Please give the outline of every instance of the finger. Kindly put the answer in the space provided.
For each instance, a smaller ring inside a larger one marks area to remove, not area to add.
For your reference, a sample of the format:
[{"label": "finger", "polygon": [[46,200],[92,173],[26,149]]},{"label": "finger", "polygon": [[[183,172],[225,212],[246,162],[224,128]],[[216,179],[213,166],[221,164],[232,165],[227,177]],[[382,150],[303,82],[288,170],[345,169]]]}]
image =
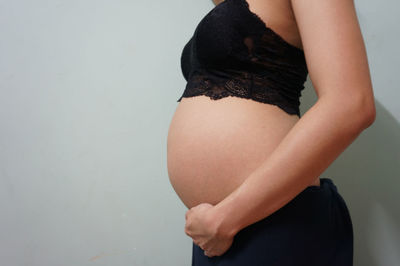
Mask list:
[{"label": "finger", "polygon": [[204,251],[204,255],[209,257],[213,257],[212,253],[208,252],[209,251]]},{"label": "finger", "polygon": [[187,224],[185,224],[184,231],[186,235],[190,236],[190,235],[189,232],[190,234]]},{"label": "finger", "polygon": [[203,250],[204,250],[204,246],[199,243],[201,242],[197,240],[193,240],[193,242]]},{"label": "finger", "polygon": [[209,247],[205,244],[203,244],[198,246],[202,247],[200,248],[205,251],[209,249]]}]

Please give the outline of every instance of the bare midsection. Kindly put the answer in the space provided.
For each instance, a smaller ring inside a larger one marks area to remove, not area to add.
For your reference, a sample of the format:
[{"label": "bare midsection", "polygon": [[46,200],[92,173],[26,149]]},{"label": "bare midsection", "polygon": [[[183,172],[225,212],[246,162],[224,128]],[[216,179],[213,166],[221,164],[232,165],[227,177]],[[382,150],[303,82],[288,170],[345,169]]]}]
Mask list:
[{"label": "bare midsection", "polygon": [[[264,162],[299,119],[296,115],[289,115],[276,106],[236,97],[229,97],[218,100],[211,100],[205,95],[182,99],[178,106],[170,124],[167,141],[167,162],[169,179],[175,191],[186,206],[190,208],[203,202],[216,204],[227,196],[243,182],[255,168]],[[320,183],[316,180],[314,184]]]}]

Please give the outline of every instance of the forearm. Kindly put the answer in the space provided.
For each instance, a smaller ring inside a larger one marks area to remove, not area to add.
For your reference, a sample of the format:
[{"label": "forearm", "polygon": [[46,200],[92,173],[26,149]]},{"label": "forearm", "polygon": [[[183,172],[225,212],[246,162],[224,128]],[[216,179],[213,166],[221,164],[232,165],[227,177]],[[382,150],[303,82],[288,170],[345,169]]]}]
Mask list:
[{"label": "forearm", "polygon": [[282,207],[308,186],[346,149],[365,128],[369,126],[369,121],[360,109],[341,106],[334,102],[319,100],[310,110],[303,115],[264,163],[259,166],[239,187],[213,208],[213,213],[220,224],[220,229],[230,234],[235,234],[243,228],[268,216]]}]

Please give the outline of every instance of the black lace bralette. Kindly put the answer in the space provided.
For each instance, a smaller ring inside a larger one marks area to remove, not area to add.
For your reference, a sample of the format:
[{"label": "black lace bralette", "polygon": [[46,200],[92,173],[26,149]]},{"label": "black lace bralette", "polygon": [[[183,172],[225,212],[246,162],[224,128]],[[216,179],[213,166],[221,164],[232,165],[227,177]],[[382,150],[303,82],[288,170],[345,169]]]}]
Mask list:
[{"label": "black lace bralette", "polygon": [[181,57],[181,67],[184,78],[187,82],[184,92],[177,102],[180,102],[183,97],[191,97],[201,95],[205,95],[215,100],[230,96],[240,97],[275,105],[290,114],[295,114],[300,117],[299,109],[301,92],[304,88],[304,83],[308,75],[308,71],[303,50],[289,43],[265,24],[263,20],[249,9],[249,3],[245,0],[227,0],[217,5],[200,21],[188,43],[184,46]]}]

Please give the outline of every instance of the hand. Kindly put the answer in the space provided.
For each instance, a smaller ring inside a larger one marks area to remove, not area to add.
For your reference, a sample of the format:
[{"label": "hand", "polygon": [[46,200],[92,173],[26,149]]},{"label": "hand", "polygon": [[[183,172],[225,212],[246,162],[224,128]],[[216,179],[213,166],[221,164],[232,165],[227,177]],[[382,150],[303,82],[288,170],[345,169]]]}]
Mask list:
[{"label": "hand", "polygon": [[186,222],[185,227],[185,233],[193,239],[193,242],[205,251],[205,255],[209,257],[220,256],[228,250],[232,244],[234,236],[223,232],[220,230],[221,226],[221,222],[213,213],[213,205],[206,203],[202,203],[188,210],[185,215]]}]

